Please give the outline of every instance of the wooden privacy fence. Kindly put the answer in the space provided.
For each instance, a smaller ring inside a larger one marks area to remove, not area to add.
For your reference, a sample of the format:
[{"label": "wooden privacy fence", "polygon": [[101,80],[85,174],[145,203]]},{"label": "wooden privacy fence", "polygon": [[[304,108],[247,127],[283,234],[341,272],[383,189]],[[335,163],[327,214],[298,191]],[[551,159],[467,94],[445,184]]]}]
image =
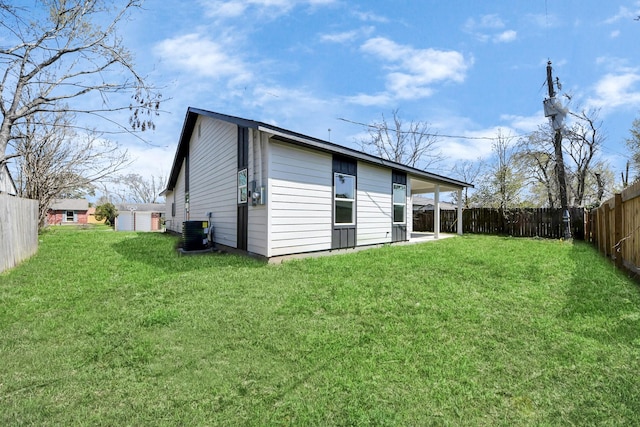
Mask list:
[{"label": "wooden privacy fence", "polygon": [[38,202],[34,200],[25,199],[4,194],[0,194],[0,272],[18,265],[22,261],[30,257],[37,251],[38,243]]},{"label": "wooden privacy fence", "polygon": [[586,239],[594,244],[602,254],[614,260],[617,268],[625,268],[636,275],[640,275],[640,181],[638,181],[620,193],[603,203],[597,208],[590,211],[587,221]]},{"label": "wooden privacy fence", "polygon": [[[535,208],[509,209],[475,208],[463,209],[463,233],[506,235],[517,237],[527,237],[560,238],[564,236],[563,227],[563,209]],[[579,240],[584,239],[584,208],[570,208],[572,237]],[[418,231],[433,232],[434,216],[434,211],[425,211],[414,214],[413,230]],[[440,232],[457,232],[457,210],[440,210]]]}]

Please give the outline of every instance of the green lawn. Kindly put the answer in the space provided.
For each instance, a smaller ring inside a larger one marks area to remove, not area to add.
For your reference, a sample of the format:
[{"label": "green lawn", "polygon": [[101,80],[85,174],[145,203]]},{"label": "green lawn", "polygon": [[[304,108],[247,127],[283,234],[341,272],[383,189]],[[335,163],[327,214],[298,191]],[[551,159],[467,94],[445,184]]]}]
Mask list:
[{"label": "green lawn", "polygon": [[586,244],[543,240],[468,236],[411,246],[387,247],[339,256],[294,261],[276,266],[233,255],[177,256],[176,239],[165,235],[57,228],[42,236],[38,255],[0,277],[0,425],[505,425],[640,425],[640,287],[623,276]]}]

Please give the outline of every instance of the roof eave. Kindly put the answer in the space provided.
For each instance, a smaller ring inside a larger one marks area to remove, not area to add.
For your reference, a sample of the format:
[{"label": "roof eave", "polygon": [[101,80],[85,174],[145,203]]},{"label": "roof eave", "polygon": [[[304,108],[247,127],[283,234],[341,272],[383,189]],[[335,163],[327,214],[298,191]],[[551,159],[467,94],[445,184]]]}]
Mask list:
[{"label": "roof eave", "polygon": [[187,153],[190,139],[193,132],[198,115],[209,117],[245,127],[255,129],[269,133],[285,141],[330,153],[340,154],[373,164],[402,171],[418,178],[444,184],[458,188],[474,188],[472,184],[428,172],[374,156],[366,153],[329,142],[260,122],[255,121],[190,107],[187,111],[167,186],[163,193],[173,190],[176,184],[183,160]]},{"label": "roof eave", "polygon": [[257,129],[276,135],[276,139],[287,140],[283,142],[290,142],[327,152],[340,154],[360,160],[369,163],[398,170],[420,178],[443,183],[462,188],[466,187],[473,188],[472,184],[467,183],[450,178],[428,172],[375,156],[346,147],[313,138],[304,137],[299,134],[283,132],[279,129],[263,124]]}]

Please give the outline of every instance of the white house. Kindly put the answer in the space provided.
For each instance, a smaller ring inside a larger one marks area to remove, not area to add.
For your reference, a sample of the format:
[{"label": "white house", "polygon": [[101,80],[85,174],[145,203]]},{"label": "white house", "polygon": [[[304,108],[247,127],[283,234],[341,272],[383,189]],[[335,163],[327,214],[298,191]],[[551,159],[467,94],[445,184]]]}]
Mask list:
[{"label": "white house", "polygon": [[412,194],[433,193],[437,210],[440,192],[460,191],[471,184],[419,170],[325,141],[259,122],[189,107],[183,126],[167,187],[163,193],[166,198],[166,229],[181,234],[184,220],[209,221],[214,227],[215,245],[236,249],[267,258],[293,254],[326,251],[410,240],[412,224]]},{"label": "white house", "polygon": [[17,189],[14,181],[13,180],[6,163],[0,163],[0,194],[17,195]]}]

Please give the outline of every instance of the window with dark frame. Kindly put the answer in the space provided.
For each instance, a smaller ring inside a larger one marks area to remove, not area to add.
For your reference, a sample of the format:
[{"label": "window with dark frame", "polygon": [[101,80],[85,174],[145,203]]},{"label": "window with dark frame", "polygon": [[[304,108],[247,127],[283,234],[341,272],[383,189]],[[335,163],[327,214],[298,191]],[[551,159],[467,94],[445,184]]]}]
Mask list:
[{"label": "window with dark frame", "polygon": [[335,224],[347,225],[348,224],[355,224],[355,211],[354,207],[355,203],[355,176],[339,173],[334,173],[334,220]]},{"label": "window with dark frame", "polygon": [[393,186],[393,224],[402,224],[406,223],[406,185],[394,183]]}]

